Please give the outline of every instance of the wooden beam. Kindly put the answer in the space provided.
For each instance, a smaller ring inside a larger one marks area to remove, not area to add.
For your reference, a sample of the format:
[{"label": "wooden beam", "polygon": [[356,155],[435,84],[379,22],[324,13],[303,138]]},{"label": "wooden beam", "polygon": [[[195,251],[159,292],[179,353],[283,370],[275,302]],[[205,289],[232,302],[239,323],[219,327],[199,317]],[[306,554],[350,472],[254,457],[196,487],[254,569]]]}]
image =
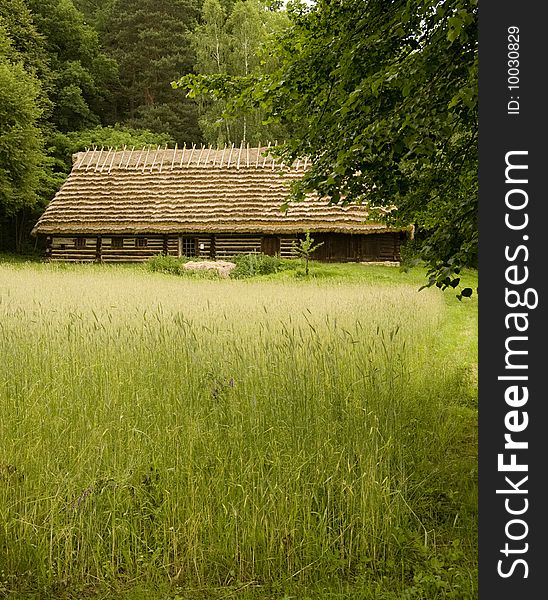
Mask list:
[{"label": "wooden beam", "polygon": [[160,150],[160,146],[158,145],[150,167],[150,170],[151,174],[155,165],[156,160]]},{"label": "wooden beam", "polygon": [[231,158],[234,147],[234,143],[232,143],[228,159],[227,165],[228,169],[230,166]]},{"label": "wooden beam", "polygon": [[123,148],[120,153],[120,159],[117,167],[119,170],[122,166],[122,164],[125,152],[127,151],[127,145],[124,145]]},{"label": "wooden beam", "polygon": [[74,169],[76,169],[80,168],[86,157],[89,151],[90,150],[86,148],[85,152],[75,164],[74,167]]},{"label": "wooden beam", "polygon": [[271,145],[271,143],[269,140],[268,145],[265,151],[265,154],[263,162],[262,168],[265,168],[266,163],[268,155],[269,150]]},{"label": "wooden beam", "polygon": [[196,166],[198,167],[200,164],[201,159],[205,148],[204,144],[202,144],[200,154],[199,154]]},{"label": "wooden beam", "polygon": [[204,166],[208,166],[207,165],[209,161],[209,157],[212,149],[212,145],[210,144],[209,146],[208,153],[205,160]]},{"label": "wooden beam", "polygon": [[196,145],[197,144],[193,143],[189,158],[187,165],[187,168],[189,168],[191,163],[192,159],[196,146]]},{"label": "wooden beam", "polygon": [[135,148],[135,146],[132,146],[132,148],[129,154],[128,159],[126,163],[126,164],[125,168],[128,169],[131,158]]},{"label": "wooden beam", "polygon": [[96,240],[95,261],[97,262],[101,262],[102,254],[102,236],[98,235]]},{"label": "wooden beam", "polygon": [[98,156],[94,171],[96,172],[98,170],[99,164],[103,151],[104,146],[103,145]]},{"label": "wooden beam", "polygon": [[219,167],[222,168],[223,164],[224,157],[227,147],[227,146],[225,143],[223,149],[221,156],[221,159]]},{"label": "wooden beam", "polygon": [[144,173],[145,171],[148,158],[150,151],[150,146],[148,146],[147,149],[147,151],[143,164],[142,172]]},{"label": "wooden beam", "polygon": [[182,151],[181,158],[180,162],[179,167],[182,168],[183,164],[186,147],[186,142],[184,142],[184,145]]},{"label": "wooden beam", "polygon": [[106,156],[102,166],[100,170],[100,172],[103,172],[105,166],[110,154],[113,150],[113,148],[111,147],[109,147],[109,150]]},{"label": "wooden beam", "polygon": [[138,158],[135,165],[135,166],[136,171],[139,167],[140,162],[146,147],[145,145],[144,145]]},{"label": "wooden beam", "polygon": [[241,168],[240,167],[240,162],[242,150],[243,149],[244,141],[242,140],[240,145],[239,154],[238,152],[237,169]]},{"label": "wooden beam", "polygon": [[116,152],[113,152],[112,158],[109,166],[108,173],[110,174],[111,171],[113,166],[114,160],[116,156]]},{"label": "wooden beam", "polygon": [[173,157],[171,165],[171,169],[169,170],[173,170],[175,160],[177,151],[177,144],[176,142],[174,149]]}]

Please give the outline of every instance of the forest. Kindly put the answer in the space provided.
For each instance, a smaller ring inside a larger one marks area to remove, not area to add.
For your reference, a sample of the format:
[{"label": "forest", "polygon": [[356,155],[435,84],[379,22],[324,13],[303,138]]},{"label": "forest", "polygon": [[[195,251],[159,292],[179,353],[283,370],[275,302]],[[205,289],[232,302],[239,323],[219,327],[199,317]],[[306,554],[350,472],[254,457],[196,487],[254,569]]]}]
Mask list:
[{"label": "forest", "polygon": [[458,287],[461,266],[477,266],[477,8],[476,0],[414,1],[351,0],[283,3],[278,0],[8,0],[0,0],[0,251],[30,251],[38,242],[27,234],[70,170],[72,153],[90,147],[191,144],[260,143],[279,141],[278,154],[285,162],[307,155],[313,166],[293,192],[296,199],[313,190],[335,203],[366,202],[377,207],[397,206],[385,219],[417,227],[417,253],[428,267],[429,285]]},{"label": "forest", "polygon": [[27,233],[70,171],[72,154],[88,147],[166,145],[198,143],[255,142],[285,135],[282,127],[261,125],[262,118],[259,110],[243,117],[222,118],[223,102],[196,101],[170,85],[172,81],[187,73],[220,73],[242,75],[274,69],[274,65],[262,61],[258,49],[268,35],[287,26],[288,16],[278,6],[258,1],[180,0],[161,2],[150,0],[1,0],[0,10],[0,250],[28,251],[35,242]]}]

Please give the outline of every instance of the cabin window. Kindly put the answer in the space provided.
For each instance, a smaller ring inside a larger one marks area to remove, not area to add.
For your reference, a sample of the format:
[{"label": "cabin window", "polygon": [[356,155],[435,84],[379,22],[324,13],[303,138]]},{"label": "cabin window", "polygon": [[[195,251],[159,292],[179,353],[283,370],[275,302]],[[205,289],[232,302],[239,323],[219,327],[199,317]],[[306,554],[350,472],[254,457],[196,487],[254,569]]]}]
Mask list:
[{"label": "cabin window", "polygon": [[86,247],[86,238],[75,238],[75,247],[78,249],[82,249]]},{"label": "cabin window", "polygon": [[186,237],[182,237],[182,255],[188,257],[197,256],[197,242],[196,238]]},{"label": "cabin window", "polygon": [[135,247],[138,248],[147,248],[147,238],[136,238],[135,241]]},{"label": "cabin window", "polygon": [[124,247],[124,241],[122,237],[112,237],[111,242],[111,248],[116,249],[120,249]]}]

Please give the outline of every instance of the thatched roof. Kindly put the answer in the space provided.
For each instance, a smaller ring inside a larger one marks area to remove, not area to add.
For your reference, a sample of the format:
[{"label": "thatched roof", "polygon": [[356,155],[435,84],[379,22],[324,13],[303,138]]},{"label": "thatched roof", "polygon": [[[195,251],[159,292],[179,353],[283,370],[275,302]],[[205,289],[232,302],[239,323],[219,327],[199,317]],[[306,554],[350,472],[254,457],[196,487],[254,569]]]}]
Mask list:
[{"label": "thatched roof", "polygon": [[368,223],[366,206],[329,206],[328,202],[312,196],[300,203],[290,203],[288,213],[279,210],[288,195],[290,182],[302,176],[308,161],[298,161],[289,167],[274,161],[267,148],[227,148],[220,150],[193,147],[186,149],[92,150],[75,154],[73,170],[33,229],[33,234],[67,234],[221,233],[297,233],[306,231],[323,232],[365,233],[392,230],[381,224]]}]

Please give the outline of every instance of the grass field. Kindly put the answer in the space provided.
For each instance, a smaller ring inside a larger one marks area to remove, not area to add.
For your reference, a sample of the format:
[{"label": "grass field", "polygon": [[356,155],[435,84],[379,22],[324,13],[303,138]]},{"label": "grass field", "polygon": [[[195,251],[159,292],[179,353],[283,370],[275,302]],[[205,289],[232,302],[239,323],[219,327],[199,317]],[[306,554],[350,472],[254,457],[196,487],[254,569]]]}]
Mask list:
[{"label": "grass field", "polygon": [[[452,292],[417,289],[424,281],[424,271],[359,265],[315,265],[309,280],[287,272],[249,280],[200,280],[147,272],[143,267],[70,266],[23,263],[0,263],[0,594],[12,598],[316,599],[474,599],[477,595],[476,298],[458,303]],[[469,284],[476,286],[476,274],[468,273]]]}]

